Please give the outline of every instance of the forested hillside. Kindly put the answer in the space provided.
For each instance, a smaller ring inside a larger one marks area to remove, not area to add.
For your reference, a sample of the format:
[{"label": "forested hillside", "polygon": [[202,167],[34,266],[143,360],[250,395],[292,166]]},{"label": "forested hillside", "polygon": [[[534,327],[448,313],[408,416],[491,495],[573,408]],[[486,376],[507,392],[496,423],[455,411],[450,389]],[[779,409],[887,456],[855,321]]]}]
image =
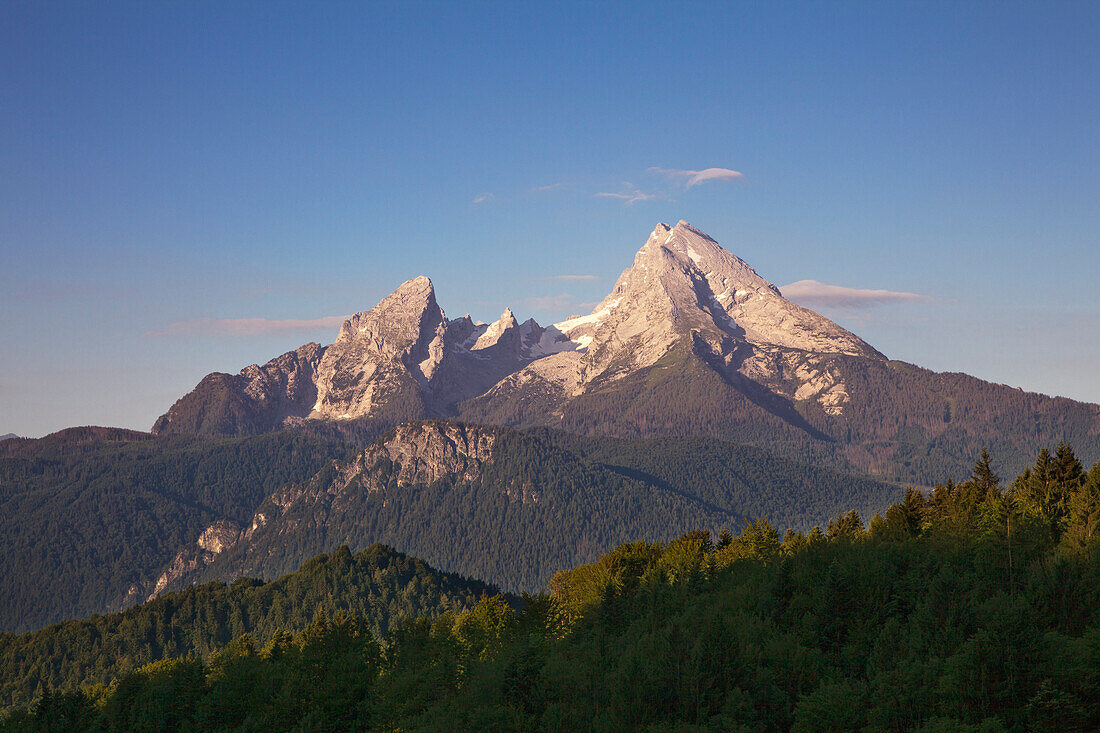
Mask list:
[{"label": "forested hillside", "polygon": [[443,421],[427,421],[399,427],[348,462],[330,465],[307,482],[281,490],[258,507],[255,532],[220,554],[202,573],[179,581],[230,579],[242,575],[274,577],[293,568],[312,555],[345,543],[354,549],[378,541],[424,559],[441,569],[481,578],[510,590],[540,590],[556,570],[589,561],[627,539],[667,540],[678,535],[684,527],[739,528],[754,517],[769,516],[787,526],[807,529],[846,508],[872,511],[884,508],[903,493],[901,487],[824,470],[772,456],[763,450],[698,439],[631,441],[578,437],[552,431],[524,432]]},{"label": "forested hillside", "polygon": [[993,448],[999,470],[1014,474],[1022,470],[1041,445],[1070,441],[1090,463],[1100,460],[1100,406],[1018,390],[958,373],[938,373],[903,362],[866,359],[837,354],[818,357],[845,387],[849,401],[841,412],[829,415],[817,401],[788,398],[738,374],[723,377],[697,355],[677,347],[653,365],[619,379],[594,383],[586,392],[561,406],[540,391],[496,398],[491,394],[466,402],[459,413],[464,420],[521,427],[548,426],[581,435],[628,438],[707,437],[763,448],[778,456],[843,472],[867,474],[881,479],[929,487],[944,476],[964,473],[982,446]]},{"label": "forested hillside", "polygon": [[[310,520],[296,524],[293,532],[261,533],[263,563],[231,563],[237,548],[203,574],[203,566],[175,583],[259,575],[270,579],[291,571],[311,556],[348,544],[356,550],[382,541],[454,572],[482,577],[512,589],[540,587],[556,569],[589,560],[627,538],[668,539],[685,526],[738,527],[752,517],[769,516],[786,525],[808,527],[849,506],[870,512],[891,502],[899,487],[815,468],[770,455],[766,451],[715,441],[669,439],[636,442],[574,437],[547,431],[529,436],[495,428],[511,435],[475,482],[451,475],[433,483],[397,486],[383,480],[384,492],[361,495],[337,514],[317,513],[315,506],[295,508],[290,518],[306,511]],[[352,446],[334,435],[288,430],[247,438],[164,436],[106,428],[76,428],[39,440],[9,440],[0,445],[0,535],[8,560],[0,566],[0,630],[25,631],[56,621],[112,611],[146,600],[157,578],[215,522],[225,519],[237,527],[249,527],[259,506],[282,487],[305,485],[330,469],[332,461],[356,455]]]},{"label": "forested hillside", "polygon": [[296,572],[268,583],[244,577],[229,585],[217,582],[189,588],[118,613],[67,622],[20,635],[0,633],[0,707],[27,704],[46,689],[68,688],[106,682],[151,662],[173,657],[205,657],[245,634],[261,648],[276,638],[303,630],[315,616],[341,613],[356,617],[363,632],[380,639],[398,622],[410,618],[460,612],[474,607],[481,596],[498,592],[484,583],[439,572],[425,563],[376,544],[353,556],[346,547],[312,558]]},{"label": "forested hillside", "polygon": [[765,521],[754,522],[738,535],[690,532],[669,543],[630,542],[586,565],[557,573],[545,595],[528,597],[518,613],[502,598],[484,598],[473,610],[405,623],[378,642],[361,620],[342,614],[318,618],[297,635],[277,636],[265,646],[241,638],[210,657],[160,662],[122,676],[106,688],[53,692],[8,718],[0,730],[180,729],[265,730],[312,729],[445,730],[1090,731],[1100,727],[1100,467],[1086,474],[1068,446],[1042,453],[1032,467],[1006,487],[983,456],[965,482],[940,484],[927,498],[914,490],[866,526],[855,512],[836,517],[824,531],[779,533]]},{"label": "forested hillside", "polygon": [[708,438],[677,438],[625,439],[584,437],[556,430],[536,429],[527,431],[532,435],[613,470],[682,492],[748,520],[766,516],[778,525],[806,531],[841,512],[854,509],[867,516],[888,506],[903,491],[899,487],[864,476],[847,474],[812,464],[797,462],[756,447]]},{"label": "forested hillside", "polygon": [[248,439],[153,438],[145,433],[101,428],[76,428],[38,440],[17,439],[0,442],[0,547],[4,547],[4,562],[0,563],[0,630],[24,631],[63,619],[85,616],[121,605],[130,587],[155,575],[185,543],[193,543],[199,532],[215,520],[249,521],[257,504],[283,483],[305,480],[331,460],[347,454],[343,442],[284,431]]}]

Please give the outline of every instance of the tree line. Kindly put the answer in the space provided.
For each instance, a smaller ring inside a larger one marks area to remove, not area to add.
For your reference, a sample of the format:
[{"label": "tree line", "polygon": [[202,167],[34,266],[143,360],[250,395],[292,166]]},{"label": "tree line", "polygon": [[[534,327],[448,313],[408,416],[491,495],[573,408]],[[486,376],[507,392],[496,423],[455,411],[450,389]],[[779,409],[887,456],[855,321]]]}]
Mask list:
[{"label": "tree line", "polygon": [[121,675],[108,685],[43,693],[32,707],[10,713],[0,730],[339,730],[352,729],[748,731],[1086,731],[1100,728],[1100,466],[1086,472],[1067,445],[1039,454],[1033,465],[1010,482],[1001,480],[984,452],[965,481],[940,483],[927,495],[914,490],[867,523],[853,510],[807,532],[780,532],[765,520],[752,521],[738,533],[691,531],[668,543],[634,542],[621,545],[593,562],[557,573],[544,593],[526,596],[518,611],[502,597],[486,595],[471,609],[407,621],[377,638],[361,618],[343,613],[317,615],[298,633],[276,633],[263,645],[246,634],[213,653],[161,661]]}]

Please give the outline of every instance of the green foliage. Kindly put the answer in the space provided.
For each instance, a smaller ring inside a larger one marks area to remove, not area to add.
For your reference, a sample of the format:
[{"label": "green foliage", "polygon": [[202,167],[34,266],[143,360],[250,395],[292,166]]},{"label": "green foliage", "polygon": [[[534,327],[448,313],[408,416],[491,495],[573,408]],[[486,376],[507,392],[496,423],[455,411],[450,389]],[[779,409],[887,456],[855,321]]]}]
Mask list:
[{"label": "green foliage", "polygon": [[[186,657],[129,672],[97,692],[44,692],[30,709],[13,712],[0,730],[173,728],[242,730],[341,729],[422,730],[880,731],[1084,731],[1100,729],[1100,559],[1095,522],[1096,470],[1073,471],[1072,450],[1046,455],[1027,473],[1068,476],[1033,486],[1021,477],[1006,491],[981,479],[983,458],[968,481],[941,485],[928,498],[912,491],[865,529],[857,511],[841,513],[822,531],[779,533],[762,519],[714,544],[708,531],[691,531],[667,543],[635,542],[622,545],[592,562],[555,574],[548,594],[527,597],[518,611],[500,597],[485,596],[471,609],[401,624],[377,642],[353,616],[320,613],[298,634],[275,632],[260,652],[250,638],[239,639],[205,660]],[[1070,467],[1059,475],[1049,463]]]},{"label": "green foliage", "polygon": [[67,618],[79,617],[122,606],[128,589],[156,576],[182,546],[192,544],[203,529],[218,518],[246,524],[263,498],[285,483],[305,480],[334,458],[346,456],[345,444],[287,432],[243,439],[151,438],[147,434],[83,427],[39,440],[11,440],[0,443],[0,541],[6,555],[0,566],[0,629],[22,631]]},{"label": "green foliage", "polygon": [[899,487],[812,467],[773,456],[762,450],[702,439],[625,440],[581,437],[547,430],[524,432],[495,427],[492,456],[472,479],[462,470],[451,471],[433,483],[398,484],[389,460],[376,461],[370,469],[371,489],[328,503],[345,485],[331,487],[340,468],[334,464],[302,486],[308,498],[285,509],[272,507],[278,523],[241,545],[224,552],[206,571],[205,580],[246,575],[274,577],[297,566],[306,557],[344,543],[355,549],[379,541],[421,558],[442,569],[482,578],[504,588],[532,592],[544,587],[556,570],[589,561],[631,537],[665,541],[678,535],[683,527],[738,528],[751,516],[771,516],[776,523],[806,529],[851,505],[870,512],[882,509],[903,493]]},{"label": "green foliage", "polygon": [[241,653],[255,645],[279,644],[280,632],[303,629],[318,611],[354,617],[364,633],[380,638],[401,619],[459,611],[473,607],[481,596],[496,590],[480,582],[438,572],[422,562],[376,544],[354,555],[345,547],[310,560],[299,571],[268,583],[245,578],[230,585],[211,583],[168,594],[124,612],[62,623],[23,635],[0,634],[0,706],[29,703],[43,685],[60,689],[105,682],[145,665],[174,657],[206,658],[235,639],[233,647]]}]

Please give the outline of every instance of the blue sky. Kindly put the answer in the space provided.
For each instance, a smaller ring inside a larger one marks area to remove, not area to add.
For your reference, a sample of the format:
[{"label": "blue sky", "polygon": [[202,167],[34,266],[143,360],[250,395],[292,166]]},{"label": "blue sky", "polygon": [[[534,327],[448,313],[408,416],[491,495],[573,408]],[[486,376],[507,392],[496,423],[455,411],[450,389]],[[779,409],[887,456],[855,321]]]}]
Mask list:
[{"label": "blue sky", "polygon": [[[0,432],[36,436],[70,425],[103,423],[144,429],[208,371],[235,371],[309,341],[332,342],[332,318],[368,308],[408,277],[429,274],[447,314],[494,320],[506,305],[545,324],[580,311],[604,295],[658,221],[689,220],[780,286],[808,279],[839,287],[919,294],[916,299],[818,297],[812,304],[896,359],[1100,403],[1100,290],[1100,7],[1094,4],[986,3],[595,4],[19,3],[0,3]],[[745,177],[697,183],[656,170],[696,170],[733,169]],[[235,330],[226,319],[268,319]]]}]

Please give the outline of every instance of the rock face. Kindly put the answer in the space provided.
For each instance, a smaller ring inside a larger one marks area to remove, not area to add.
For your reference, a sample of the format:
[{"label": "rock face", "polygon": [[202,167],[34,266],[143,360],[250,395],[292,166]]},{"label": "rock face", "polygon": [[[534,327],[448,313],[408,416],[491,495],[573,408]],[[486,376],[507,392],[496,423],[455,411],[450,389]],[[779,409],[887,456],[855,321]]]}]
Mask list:
[{"label": "rock face", "polygon": [[654,365],[680,349],[695,356],[728,380],[739,383],[748,380],[780,396],[797,401],[815,399],[828,414],[840,414],[849,399],[841,378],[825,366],[824,355],[843,355],[885,361],[885,357],[862,340],[825,317],[785,299],[777,287],[758,275],[750,266],[718,245],[714,240],[682,220],[673,227],[660,223],[635,257],[633,265],[622,273],[611,293],[588,315],[576,316],[546,329],[574,348],[538,360],[494,387],[482,401],[495,402],[542,398],[560,405],[596,386],[603,387]]},{"label": "rock face", "polygon": [[138,585],[131,587],[120,605],[124,608],[134,603],[152,600],[167,590],[178,587],[210,565],[219,554],[236,544],[242,535],[242,528],[232,521],[223,519],[214,522],[201,533],[195,543],[182,548],[152,584]]},{"label": "rock face", "polygon": [[[313,418],[342,420],[383,413],[397,402],[422,402],[420,391],[431,379],[443,359],[443,341],[447,322],[435,299],[434,290],[428,277],[419,277],[407,281],[370,311],[359,313],[345,321],[334,344],[327,351],[316,372],[317,398],[308,416]],[[413,407],[415,412],[423,412],[423,404]]]},{"label": "rock face", "polygon": [[236,375],[213,373],[204,378],[195,389],[176,402],[165,415],[159,417],[151,430],[156,434],[204,434],[251,435],[278,429],[289,419],[307,414],[317,399],[316,370],[326,349],[316,343],[309,343],[269,361],[262,366],[253,364]]},{"label": "rock face", "polygon": [[756,349],[780,348],[819,353],[838,353],[882,359],[882,355],[862,340],[821,315],[786,300],[774,285],[758,275],[750,266],[718,245],[715,241],[682,220],[674,227],[659,223],[635,258],[633,266],[623,272],[611,293],[590,313],[554,325],[571,340],[588,348],[582,381],[591,381],[613,365],[624,372],[655,363],[674,343],[690,335],[705,341],[728,359],[744,343]]},{"label": "rock face", "polygon": [[492,324],[475,323],[467,316],[448,321],[428,277],[411,278],[373,308],[347,319],[331,347],[309,344],[260,366],[252,365],[237,375],[212,373],[154,424],[154,433],[249,434],[272,430],[304,419],[324,421],[374,421],[381,429],[410,419],[457,415],[462,402],[478,398],[491,403],[510,400],[549,408],[551,413],[595,384],[605,384],[654,365],[677,347],[685,347],[730,379],[753,379],[794,400],[817,400],[825,410],[838,415],[849,399],[841,378],[813,355],[838,354],[881,360],[883,356],[853,334],[820,315],[786,300],[777,288],[702,232],[682,221],[673,227],[660,223],[610,293],[592,312],[543,328],[532,319],[521,324],[509,308]]},{"label": "rock face", "polygon": [[[776,286],[702,232],[682,220],[675,225],[658,224],[610,292],[591,312],[544,327],[531,320],[522,322],[508,309],[492,324],[474,323],[468,315],[449,321],[437,301],[429,278],[410,279],[374,308],[348,319],[328,349],[313,343],[237,375],[211,374],[156,422],[154,432],[249,434],[294,425],[341,433],[363,445],[407,420],[438,417],[513,427],[551,426],[576,433],[625,437],[708,436],[773,449],[792,459],[817,461],[919,483],[940,478],[939,467],[969,465],[972,447],[987,444],[990,434],[1003,434],[1018,458],[1072,436],[1077,446],[1092,445],[1100,433],[1100,407],[1021,393],[960,375],[938,374],[887,359],[863,340],[820,314],[787,300]],[[1044,427],[1035,430],[1015,428],[1029,421]]]}]

